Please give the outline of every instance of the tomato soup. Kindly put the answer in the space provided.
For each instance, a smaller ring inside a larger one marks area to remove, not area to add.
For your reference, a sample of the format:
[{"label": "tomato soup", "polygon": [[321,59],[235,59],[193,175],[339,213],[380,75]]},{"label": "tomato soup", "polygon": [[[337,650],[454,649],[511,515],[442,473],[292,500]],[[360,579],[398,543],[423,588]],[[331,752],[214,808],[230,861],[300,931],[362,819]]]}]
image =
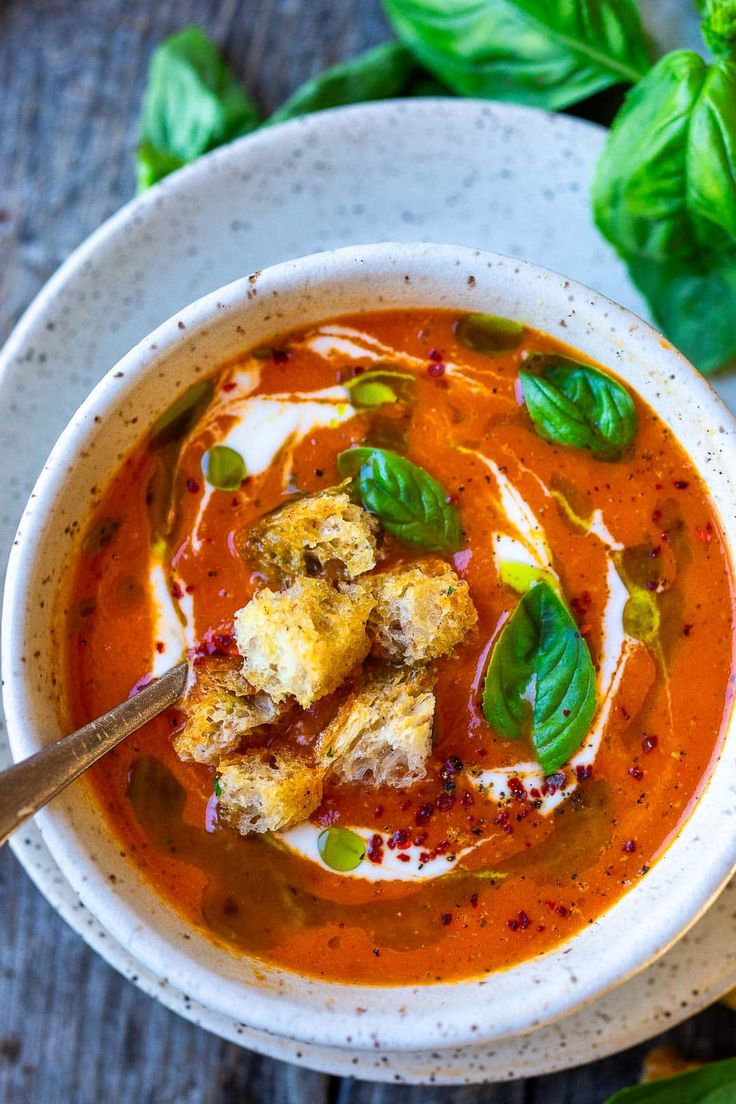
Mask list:
[{"label": "tomato soup", "polygon": [[[62,610],[69,709],[74,724],[88,722],[188,654],[195,674],[217,665],[239,679],[238,612],[260,601],[329,587],[339,602],[385,573],[419,570],[422,580],[450,579],[440,598],[467,602],[466,628],[443,655],[436,646],[440,628],[406,619],[405,636],[423,631],[433,656],[406,674],[428,744],[402,779],[376,784],[381,762],[348,776],[329,761],[335,749],[323,736],[365,679],[405,677],[405,670],[368,641],[344,678],[327,680],[313,699],[264,695],[273,708],[218,755],[207,749],[204,762],[178,755],[189,718],[186,700],[139,731],[91,770],[89,787],[130,861],[172,908],[222,946],[301,973],[330,980],[376,984],[428,983],[488,974],[558,947],[636,886],[682,826],[717,754],[731,695],[733,608],[731,572],[716,513],[695,468],[661,419],[612,372],[539,332],[503,320],[438,311],[404,310],[344,317],[281,336],[231,362],[183,396],[126,458],[103,495],[81,543]],[[377,563],[337,578],[323,560],[304,569],[305,580],[276,579],[251,534],[281,506],[314,501],[333,487],[368,515]],[[249,830],[222,812],[228,768],[262,752],[295,757],[316,778],[303,817],[274,830]],[[405,719],[390,714],[366,720],[379,747]],[[281,631],[276,604],[266,618]],[[301,632],[299,616],[282,631]]]}]

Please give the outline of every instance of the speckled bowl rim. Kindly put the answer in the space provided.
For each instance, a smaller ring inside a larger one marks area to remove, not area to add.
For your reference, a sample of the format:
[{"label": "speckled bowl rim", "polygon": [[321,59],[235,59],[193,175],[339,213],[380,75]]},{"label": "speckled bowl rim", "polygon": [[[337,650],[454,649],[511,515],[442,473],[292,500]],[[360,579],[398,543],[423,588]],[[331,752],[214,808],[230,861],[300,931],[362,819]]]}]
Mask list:
[{"label": "speckled bowl rim", "polygon": [[[736,819],[728,811],[735,794],[736,738],[731,719],[718,764],[691,817],[647,878],[595,923],[558,950],[486,978],[428,987],[347,987],[288,976],[293,981],[308,981],[305,999],[300,1004],[279,993],[217,978],[180,944],[160,935],[118,892],[80,844],[62,798],[39,818],[45,841],[68,880],[101,923],[148,968],[214,1010],[240,1019],[254,1028],[321,1045],[399,1050],[475,1043],[527,1032],[572,1012],[652,962],[701,916],[732,873],[736,851]],[[663,414],[694,459],[718,506],[729,549],[736,547],[736,496],[728,471],[735,471],[734,420],[700,375],[653,330],[634,315],[584,287],[537,266],[457,246],[389,243],[340,249],[272,267],[257,276],[259,296],[289,296],[298,285],[311,290],[370,278],[372,287],[387,277],[397,282],[393,294],[382,305],[400,305],[404,270],[427,297],[411,303],[471,309],[481,303],[480,292],[504,298],[504,281],[527,306],[511,312],[595,355],[584,339],[605,333],[616,360],[607,359],[622,376],[646,362],[650,375],[636,379],[637,389]],[[98,385],[61,436],[33,492],[11,556],[3,617],[5,701],[12,752],[18,759],[42,746],[34,730],[23,725],[40,696],[32,689],[23,655],[31,576],[42,565],[45,517],[84,438],[95,434],[94,420],[116,409],[132,381],[179,346],[222,325],[252,297],[255,277],[234,282],[182,310],[132,350]],[[653,388],[673,390],[681,412],[665,414]],[[373,1006],[365,1013],[344,1009],[339,998],[349,992]],[[457,269],[474,276],[479,295],[461,295]],[[697,874],[697,893],[683,891],[682,866]],[[613,938],[614,926],[627,937],[623,946]],[[706,474],[706,465],[717,464],[721,470]],[[448,289],[437,300],[437,283]],[[489,1001],[480,1000],[491,988],[495,996]],[[373,292],[365,307],[377,305]]]}]

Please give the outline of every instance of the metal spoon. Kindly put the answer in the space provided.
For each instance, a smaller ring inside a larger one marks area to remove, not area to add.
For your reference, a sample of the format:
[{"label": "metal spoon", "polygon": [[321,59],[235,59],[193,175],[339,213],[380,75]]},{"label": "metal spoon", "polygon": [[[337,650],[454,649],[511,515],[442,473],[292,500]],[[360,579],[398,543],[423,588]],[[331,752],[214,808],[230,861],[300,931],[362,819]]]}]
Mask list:
[{"label": "metal spoon", "polygon": [[0,846],[14,830],[37,812],[88,768],[127,737],[173,704],[182,694],[187,683],[188,663],[182,662],[133,696],[95,720],[0,774]]}]

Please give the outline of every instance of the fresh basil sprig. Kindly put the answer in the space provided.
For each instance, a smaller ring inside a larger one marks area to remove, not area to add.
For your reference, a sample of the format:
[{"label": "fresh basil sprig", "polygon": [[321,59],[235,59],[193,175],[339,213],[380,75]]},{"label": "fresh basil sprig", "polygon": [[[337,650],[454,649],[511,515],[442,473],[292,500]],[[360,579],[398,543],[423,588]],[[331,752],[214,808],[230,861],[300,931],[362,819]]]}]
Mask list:
[{"label": "fresh basil sprig", "polygon": [[488,722],[501,737],[515,740],[529,733],[545,776],[551,774],[564,764],[579,747],[588,730],[596,708],[595,671],[587,646],[565,605],[547,582],[539,582],[524,595],[503,629],[494,647],[484,682],[483,711]]},{"label": "fresh basil sprig", "polygon": [[459,514],[456,508],[448,503],[446,491],[428,472],[397,453],[385,449],[370,447],[358,447],[341,452],[338,456],[338,470],[343,477],[354,477],[354,490],[365,508],[376,515],[386,531],[407,543],[421,547],[429,551],[446,552],[457,550],[463,541]]},{"label": "fresh basil sprig", "polygon": [[298,88],[286,102],[269,117],[267,125],[336,106],[399,96],[406,92],[410,80],[416,73],[418,68],[411,53],[399,43],[387,42],[324,71]]},{"label": "fresh basil sprig", "polygon": [[736,1098],[736,1058],[716,1062],[666,1078],[626,1088],[611,1096],[605,1104],[731,1104]]},{"label": "fresh basil sprig", "polygon": [[141,191],[169,173],[214,148],[252,131],[260,122],[256,106],[232,75],[216,47],[199,27],[189,26],[162,42],[152,56],[143,103],[138,156],[138,184]]},{"label": "fresh basil sprig", "polygon": [[588,365],[554,354],[534,354],[523,363],[536,371],[534,375],[528,370],[521,371],[520,376],[525,403],[537,433],[548,442],[589,450],[595,457],[605,460],[618,460],[634,439],[637,429],[637,415],[632,399],[624,387],[611,377]]},{"label": "fresh basil sprig", "polygon": [[460,94],[524,103],[552,110],[563,108],[613,84],[636,82],[650,68],[646,42],[635,0],[580,0],[552,3],[547,0],[383,0],[386,13],[399,38],[436,77]]},{"label": "fresh basil sprig", "polygon": [[649,301],[652,311],[667,335],[704,372],[712,371],[736,356],[736,168],[736,61],[725,59],[709,65],[695,52],[683,50],[666,54],[629,95],[612,128],[597,168],[593,191],[595,223],[627,263],[631,277]]}]

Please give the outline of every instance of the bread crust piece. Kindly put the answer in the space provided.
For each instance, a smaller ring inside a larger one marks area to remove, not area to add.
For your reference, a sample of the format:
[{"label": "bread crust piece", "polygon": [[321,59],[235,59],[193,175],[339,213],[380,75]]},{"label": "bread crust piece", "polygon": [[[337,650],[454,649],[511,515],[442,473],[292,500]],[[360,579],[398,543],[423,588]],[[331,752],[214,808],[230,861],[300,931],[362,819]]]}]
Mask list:
[{"label": "bread crust piece", "polygon": [[281,592],[263,589],[244,607],[236,613],[234,622],[236,642],[243,659],[243,674],[249,683],[279,703],[292,696],[305,708],[340,685],[353,667],[364,659],[371,647],[365,626],[374,601],[368,592],[341,593],[322,579],[302,578]]},{"label": "bread crust piece", "polygon": [[219,797],[218,808],[222,816],[242,834],[273,832],[284,829],[307,819],[322,800],[324,769],[309,762],[289,749],[269,750],[258,749],[230,758],[220,763],[218,774]]},{"label": "bread crust piece", "polygon": [[259,725],[273,723],[285,710],[285,706],[274,702],[266,693],[258,692],[242,676],[242,663],[239,657],[212,656],[193,666],[194,681],[187,692],[183,702],[187,715],[186,726],[174,737],[173,746],[180,759],[215,766],[223,756],[237,749],[243,736]]},{"label": "bread crust piece", "polygon": [[372,595],[374,606],[367,625],[376,655],[394,662],[422,664],[451,653],[476,625],[478,617],[466,582],[460,579],[452,568],[442,560],[431,560],[368,576],[353,585]]},{"label": "bread crust piece", "polygon": [[342,485],[288,501],[249,528],[239,541],[239,548],[243,555],[266,569],[273,569],[287,579],[333,570],[338,577],[353,579],[373,568],[380,557],[377,540],[380,529],[378,522],[365,510],[352,502]]},{"label": "bread crust piece", "polygon": [[361,782],[376,786],[405,787],[426,776],[426,762],[432,750],[432,731],[435,705],[434,672],[427,668],[380,668],[369,673],[360,687],[351,694],[319,738],[316,747],[317,756],[342,782]]}]

